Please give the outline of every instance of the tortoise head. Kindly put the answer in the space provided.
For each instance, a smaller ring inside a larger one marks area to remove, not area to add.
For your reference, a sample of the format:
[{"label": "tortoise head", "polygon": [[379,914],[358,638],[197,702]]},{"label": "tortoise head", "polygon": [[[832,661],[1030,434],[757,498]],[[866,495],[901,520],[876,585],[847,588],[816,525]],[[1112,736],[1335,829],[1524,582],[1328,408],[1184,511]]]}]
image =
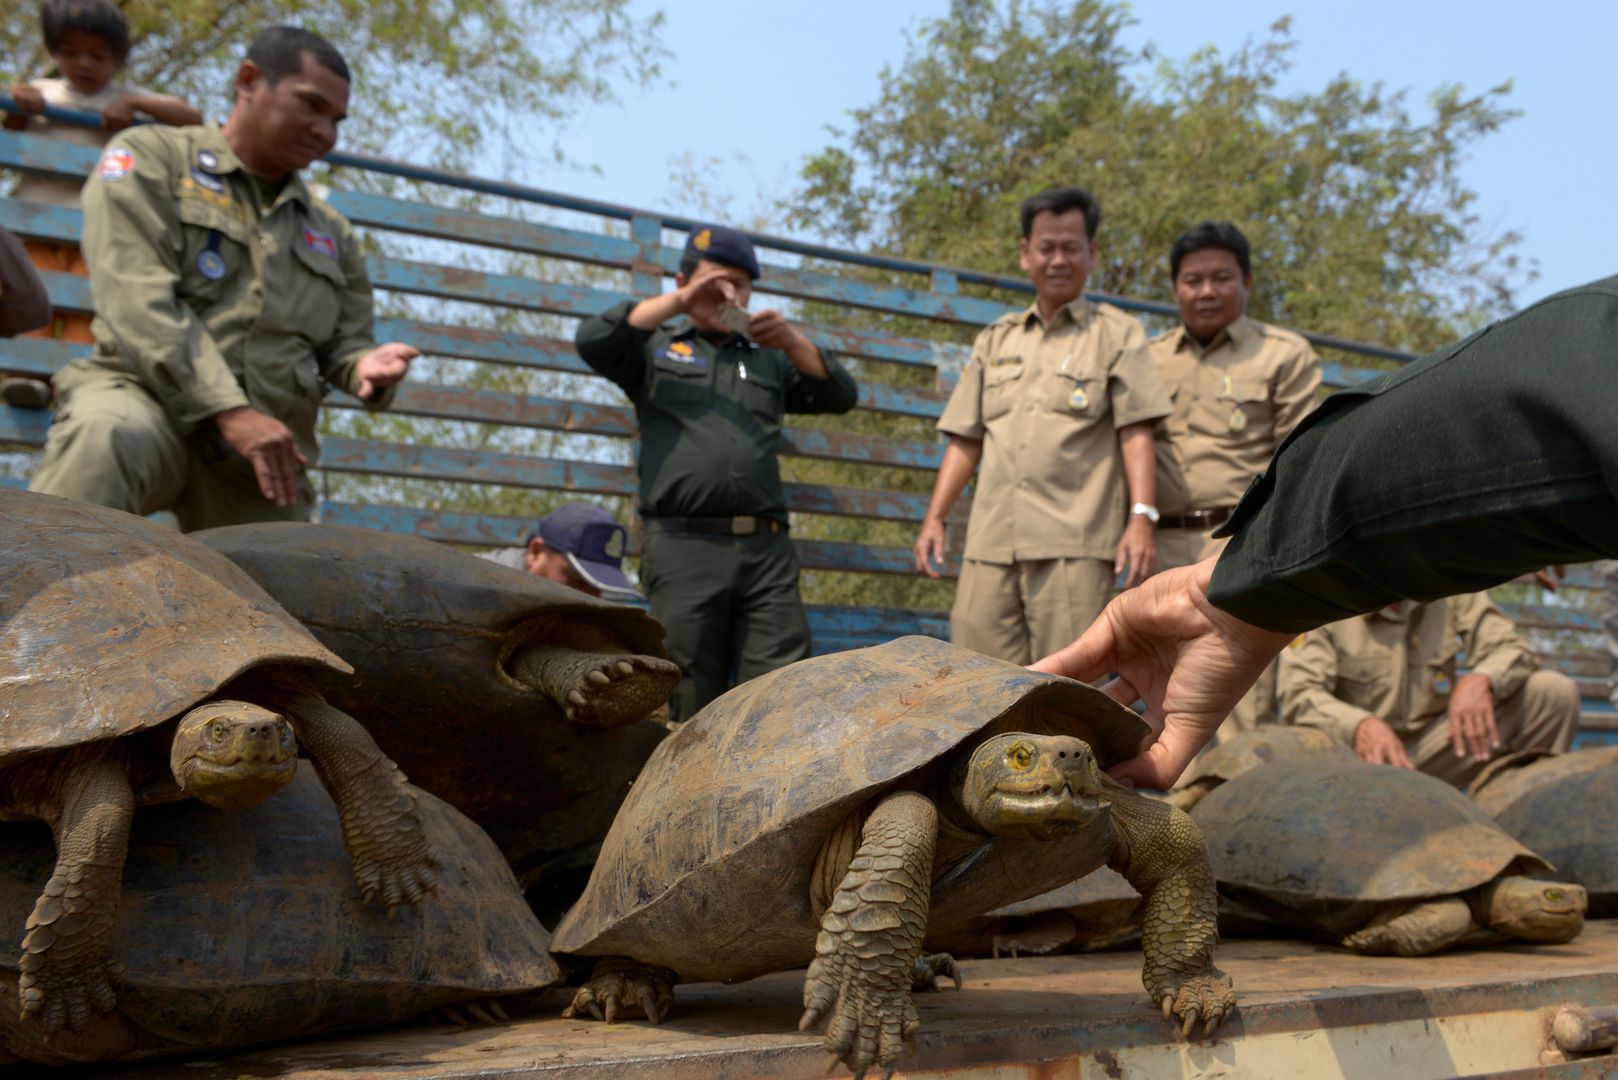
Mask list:
[{"label": "tortoise head", "polygon": [[222,809],[241,809],[259,804],[292,781],[297,765],[297,740],[291,724],[280,714],[242,701],[213,701],[191,710],[179,722],[173,739],[170,761],[172,774],[184,793]]},{"label": "tortoise head", "polygon": [[1479,922],[1507,936],[1540,943],[1553,944],[1571,941],[1582,930],[1588,903],[1587,891],[1578,884],[1540,880],[1522,876],[1509,876],[1496,879],[1477,890],[1472,899],[1474,918]]},{"label": "tortoise head", "polygon": [[951,787],[969,818],[986,834],[1049,840],[1084,829],[1108,811],[1101,797],[1102,785],[1099,767],[1089,743],[1070,736],[1009,732],[987,739],[953,769]]}]

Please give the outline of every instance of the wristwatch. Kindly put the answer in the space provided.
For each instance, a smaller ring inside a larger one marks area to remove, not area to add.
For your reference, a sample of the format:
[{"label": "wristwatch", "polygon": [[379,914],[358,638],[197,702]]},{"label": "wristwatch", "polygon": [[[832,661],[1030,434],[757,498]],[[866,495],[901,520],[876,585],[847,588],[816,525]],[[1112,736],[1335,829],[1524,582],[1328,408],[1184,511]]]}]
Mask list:
[{"label": "wristwatch", "polygon": [[1158,509],[1153,505],[1142,502],[1135,502],[1130,509],[1130,514],[1143,516],[1155,526],[1158,522],[1160,517]]}]

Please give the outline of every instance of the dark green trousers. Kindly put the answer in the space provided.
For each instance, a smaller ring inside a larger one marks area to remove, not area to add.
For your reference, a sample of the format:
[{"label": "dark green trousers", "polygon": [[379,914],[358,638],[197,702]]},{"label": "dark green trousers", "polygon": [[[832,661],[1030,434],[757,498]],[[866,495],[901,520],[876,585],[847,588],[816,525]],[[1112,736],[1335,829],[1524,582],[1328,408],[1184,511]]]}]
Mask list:
[{"label": "dark green trousers", "polygon": [[654,616],[667,628],[669,656],[682,669],[682,679],[670,703],[671,720],[682,721],[734,685],[810,655],[810,635],[799,591],[799,563],[787,534],[766,534],[744,537],[660,533],[645,532],[640,575]]}]

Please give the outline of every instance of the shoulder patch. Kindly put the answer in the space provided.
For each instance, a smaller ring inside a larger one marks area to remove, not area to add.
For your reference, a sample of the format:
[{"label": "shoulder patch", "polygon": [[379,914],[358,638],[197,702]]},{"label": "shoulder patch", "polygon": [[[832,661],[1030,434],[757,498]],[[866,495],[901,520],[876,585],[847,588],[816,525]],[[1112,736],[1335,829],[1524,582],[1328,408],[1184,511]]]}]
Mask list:
[{"label": "shoulder patch", "polygon": [[134,170],[135,159],[132,153],[122,146],[114,146],[104,153],[98,169],[98,178],[104,182],[117,182]]}]

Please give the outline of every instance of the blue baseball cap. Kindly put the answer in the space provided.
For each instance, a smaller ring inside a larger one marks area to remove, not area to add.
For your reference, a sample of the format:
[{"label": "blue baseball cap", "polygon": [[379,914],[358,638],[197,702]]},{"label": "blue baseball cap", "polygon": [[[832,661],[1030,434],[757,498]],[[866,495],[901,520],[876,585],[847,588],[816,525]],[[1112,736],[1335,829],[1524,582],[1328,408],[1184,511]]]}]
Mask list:
[{"label": "blue baseball cap", "polygon": [[627,529],[599,506],[587,503],[569,503],[557,508],[538,520],[536,532],[547,548],[563,553],[574,570],[589,583],[603,592],[632,597],[641,596],[623,572],[622,561],[627,548]]},{"label": "blue baseball cap", "polygon": [[695,256],[742,270],[755,280],[762,276],[752,241],[740,231],[725,226],[707,225],[693,230],[689,236],[684,250],[686,256]]}]

